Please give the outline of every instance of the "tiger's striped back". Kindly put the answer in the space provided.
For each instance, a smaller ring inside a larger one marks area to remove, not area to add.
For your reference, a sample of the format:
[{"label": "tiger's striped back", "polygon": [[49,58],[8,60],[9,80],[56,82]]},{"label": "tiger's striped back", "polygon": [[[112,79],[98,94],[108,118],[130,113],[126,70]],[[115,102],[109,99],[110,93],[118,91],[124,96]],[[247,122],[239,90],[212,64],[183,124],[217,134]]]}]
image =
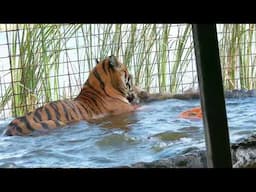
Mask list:
[{"label": "tiger's striped back", "polygon": [[132,90],[131,79],[132,78],[125,65],[119,62],[116,57],[111,56],[99,62],[90,73],[79,94],[74,100],[62,100],[50,102],[23,116],[15,119],[8,125],[4,135],[28,135],[35,131],[48,131],[55,128],[64,127],[65,125],[83,120],[89,121],[111,115],[117,115],[123,113],[135,111],[135,107],[131,105],[128,99]]}]

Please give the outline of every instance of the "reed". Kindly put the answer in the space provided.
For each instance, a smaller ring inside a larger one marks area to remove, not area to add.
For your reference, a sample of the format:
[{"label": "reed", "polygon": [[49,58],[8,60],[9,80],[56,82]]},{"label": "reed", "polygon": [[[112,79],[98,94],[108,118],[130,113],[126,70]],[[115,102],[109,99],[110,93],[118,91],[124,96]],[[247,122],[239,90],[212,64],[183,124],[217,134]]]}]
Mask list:
[{"label": "reed", "polygon": [[[58,98],[58,84],[59,58],[61,50],[63,46],[63,36],[70,34],[71,37],[78,26],[69,25],[65,33],[61,33],[61,25],[35,24],[33,25],[27,24],[17,25],[17,30],[14,31],[9,41],[11,42],[10,47],[10,66],[12,79],[12,83],[5,93],[5,98],[12,98],[12,112],[13,116],[19,116],[34,109],[39,102],[44,103]],[[54,77],[54,83],[52,84],[49,77]],[[5,101],[2,105],[7,103],[6,99],[2,99]],[[50,90],[56,90],[53,92]]]},{"label": "reed", "polygon": [[219,43],[221,60],[222,70],[223,83],[226,90],[239,89],[255,89],[254,77],[255,79],[255,66],[254,62],[255,58],[254,54],[255,46],[255,24],[225,24],[220,27],[221,39],[220,37]]},{"label": "reed", "polygon": [[186,47],[187,42],[188,44],[189,35],[191,32],[191,25],[189,25],[187,24],[182,32],[181,29],[178,29],[177,39],[175,45],[175,54],[173,55],[174,57],[174,63],[172,67],[171,65],[171,77],[170,82],[171,80],[170,88],[170,92],[172,93],[176,93],[182,81],[183,76],[186,72],[189,62],[189,57],[192,52],[193,48],[192,43],[188,46],[190,47]]},{"label": "reed", "polygon": [[[69,57],[69,52],[67,46],[69,40],[75,36],[77,44],[83,43],[83,47],[78,46],[76,51],[79,62],[79,72],[83,71],[91,71],[96,64],[95,59],[101,59],[111,54],[117,55],[128,67],[134,77],[134,84],[140,86],[148,91],[157,90],[157,92],[167,92],[176,93],[180,91],[180,87],[183,83],[184,78],[191,68],[191,58],[194,58],[193,53],[193,42],[189,40],[191,37],[191,25],[149,24],[85,24],[81,25],[73,24],[60,25],[54,24],[22,24],[11,27],[16,29],[8,36],[9,40],[10,64],[12,82],[10,86],[6,88],[5,95],[1,98],[0,107],[0,112],[9,101],[12,100],[13,116],[18,116],[34,109],[38,103],[44,103],[53,100],[60,99],[59,89],[60,61],[61,56],[65,51],[65,57],[67,61]],[[256,87],[254,79],[256,74],[255,65],[256,58],[255,51],[256,31],[255,24],[223,24],[218,26],[219,47],[224,88],[228,90],[243,88],[248,89],[252,89]],[[67,62],[70,74],[76,71],[76,67]],[[177,35],[176,39],[171,39],[172,30],[177,27]],[[80,73],[79,80],[76,81],[79,87],[82,82]],[[71,80],[69,80],[70,94],[74,94],[71,90]],[[195,81],[194,76],[190,81]]]},{"label": "reed", "polygon": [[252,61],[252,57],[253,53],[252,50],[254,45],[253,42],[253,37],[254,29],[255,25],[251,24],[245,25],[241,24],[240,27],[241,33],[240,31],[239,46],[239,66],[240,88],[248,89],[252,89],[256,87],[253,87],[253,76],[251,76],[251,72],[255,67],[255,66]]}]

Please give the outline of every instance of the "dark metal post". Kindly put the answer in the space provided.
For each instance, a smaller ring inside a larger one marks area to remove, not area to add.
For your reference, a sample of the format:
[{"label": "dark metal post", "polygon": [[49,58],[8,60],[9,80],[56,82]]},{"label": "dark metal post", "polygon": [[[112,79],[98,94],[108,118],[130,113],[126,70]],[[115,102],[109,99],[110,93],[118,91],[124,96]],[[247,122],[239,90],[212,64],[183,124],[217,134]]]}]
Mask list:
[{"label": "dark metal post", "polygon": [[225,104],[223,87],[222,82],[221,70],[217,37],[216,26],[215,24],[193,24],[192,27],[195,51],[199,84],[201,97],[201,103],[203,114],[203,120],[205,129],[208,167],[215,168],[232,168],[232,162],[230,150],[229,135],[227,121]]}]

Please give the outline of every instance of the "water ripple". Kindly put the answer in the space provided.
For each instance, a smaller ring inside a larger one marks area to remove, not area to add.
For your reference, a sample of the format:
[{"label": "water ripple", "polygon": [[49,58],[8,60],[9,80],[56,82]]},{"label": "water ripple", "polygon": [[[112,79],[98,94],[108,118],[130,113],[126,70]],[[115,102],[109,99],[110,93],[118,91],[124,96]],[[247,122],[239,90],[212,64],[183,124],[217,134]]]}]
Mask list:
[{"label": "water ripple", "polygon": [[[188,100],[190,101],[172,99],[164,101],[154,102],[142,107],[135,114],[127,114],[105,119],[94,123],[81,122],[65,128],[56,130],[48,134],[31,137],[22,137],[14,136],[12,137],[0,136],[0,167],[6,168],[27,167],[64,167],[68,168],[73,167],[77,168],[82,167],[102,167],[123,166],[142,161],[150,161],[158,159],[177,155],[194,148],[205,148],[204,130],[202,121],[194,121],[178,118],[180,112],[189,108],[200,106],[200,100]],[[231,141],[234,142],[255,132],[256,128],[256,112],[254,107],[256,103],[256,98],[243,98],[239,99],[226,99],[228,122],[230,133]],[[5,127],[11,119],[0,122],[0,133],[3,133]]]}]

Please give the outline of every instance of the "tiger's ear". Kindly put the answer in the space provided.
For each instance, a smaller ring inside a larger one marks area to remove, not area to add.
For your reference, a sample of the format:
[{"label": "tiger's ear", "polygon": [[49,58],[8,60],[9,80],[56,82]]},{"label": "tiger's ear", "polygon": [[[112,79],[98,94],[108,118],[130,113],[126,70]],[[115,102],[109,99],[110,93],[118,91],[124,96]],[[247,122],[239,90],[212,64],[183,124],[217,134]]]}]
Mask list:
[{"label": "tiger's ear", "polygon": [[110,57],[109,55],[110,64],[108,64],[112,67],[117,67],[121,64],[117,61],[117,58],[115,56],[111,55]]},{"label": "tiger's ear", "polygon": [[96,58],[95,60],[97,65],[99,62],[99,60]]}]

